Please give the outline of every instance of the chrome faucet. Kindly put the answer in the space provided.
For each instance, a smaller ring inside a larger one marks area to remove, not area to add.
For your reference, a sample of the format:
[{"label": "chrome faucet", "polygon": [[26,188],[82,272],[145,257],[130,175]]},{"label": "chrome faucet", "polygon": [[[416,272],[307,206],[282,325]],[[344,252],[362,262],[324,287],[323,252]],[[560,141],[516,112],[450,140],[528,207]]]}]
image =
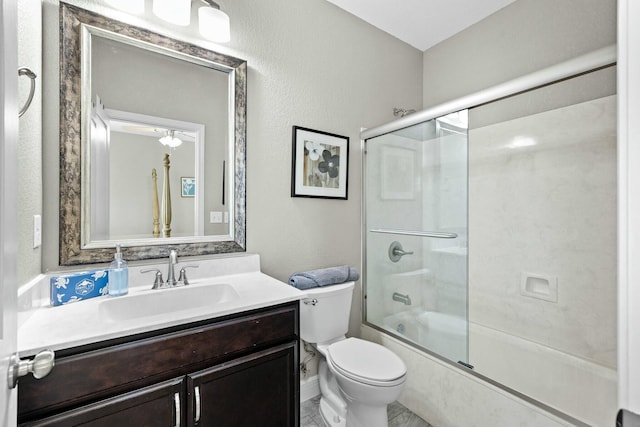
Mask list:
[{"label": "chrome faucet", "polygon": [[142,274],[150,272],[155,272],[154,285],[153,283],[152,289],[160,289],[164,287],[165,287],[161,271],[160,270],[155,268],[151,268],[151,269],[140,270]]},{"label": "chrome faucet", "polygon": [[400,302],[406,305],[411,305],[411,299],[409,295],[407,294],[401,294],[397,292],[394,292],[392,296],[392,300]]},{"label": "chrome faucet", "polygon": [[196,265],[186,265],[181,268],[179,273],[178,284],[186,285],[190,285],[186,275],[186,269],[191,268],[198,268],[198,266]]},{"label": "chrome faucet", "polygon": [[198,265],[186,265],[181,268],[179,272],[179,278],[176,280],[175,273],[175,267],[178,263],[178,259],[176,250],[171,250],[169,256],[168,268],[166,281],[163,280],[162,272],[156,268],[152,268],[144,270],[141,270],[141,273],[155,272],[154,285],[153,283],[152,289],[159,289],[184,285],[190,285],[186,275],[186,269],[191,268],[198,268]]},{"label": "chrome faucet", "polygon": [[172,287],[176,286],[177,282],[175,276],[174,266],[178,263],[177,258],[177,254],[176,250],[171,250],[169,256],[168,270],[167,275],[166,286]]}]

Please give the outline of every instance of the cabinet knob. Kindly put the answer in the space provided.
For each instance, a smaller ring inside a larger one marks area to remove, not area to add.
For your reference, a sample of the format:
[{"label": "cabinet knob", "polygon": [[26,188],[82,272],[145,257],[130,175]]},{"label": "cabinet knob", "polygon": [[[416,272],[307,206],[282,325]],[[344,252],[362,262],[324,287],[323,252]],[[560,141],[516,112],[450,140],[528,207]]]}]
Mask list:
[{"label": "cabinet knob", "polygon": [[52,369],[55,363],[55,353],[51,350],[44,350],[40,352],[31,360],[26,359],[22,360],[18,358],[17,354],[11,357],[8,372],[8,385],[11,390],[16,387],[19,377],[32,373],[36,379],[40,379],[48,375]]}]

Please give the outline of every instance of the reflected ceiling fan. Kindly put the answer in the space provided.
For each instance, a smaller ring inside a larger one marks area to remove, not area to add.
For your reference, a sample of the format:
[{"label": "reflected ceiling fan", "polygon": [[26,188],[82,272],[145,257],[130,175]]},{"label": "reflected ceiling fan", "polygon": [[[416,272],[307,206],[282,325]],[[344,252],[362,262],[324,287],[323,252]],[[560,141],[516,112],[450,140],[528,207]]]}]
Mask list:
[{"label": "reflected ceiling fan", "polygon": [[171,148],[174,148],[182,144],[183,141],[196,141],[196,136],[195,132],[152,126],[148,126],[143,124],[127,122],[116,120],[112,120],[110,123],[110,127],[112,131],[153,137],[158,138],[159,142]]}]

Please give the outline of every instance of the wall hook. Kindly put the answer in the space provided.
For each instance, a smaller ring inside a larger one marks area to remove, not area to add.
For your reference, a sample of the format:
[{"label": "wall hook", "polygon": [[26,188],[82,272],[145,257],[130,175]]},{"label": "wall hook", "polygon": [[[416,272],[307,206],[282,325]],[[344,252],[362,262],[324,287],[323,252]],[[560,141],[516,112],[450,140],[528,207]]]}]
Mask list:
[{"label": "wall hook", "polygon": [[31,85],[29,95],[27,100],[23,107],[19,111],[19,117],[23,116],[30,106],[35,92],[35,84],[36,74],[27,67],[20,67],[18,70],[18,76],[26,75],[31,80]]}]

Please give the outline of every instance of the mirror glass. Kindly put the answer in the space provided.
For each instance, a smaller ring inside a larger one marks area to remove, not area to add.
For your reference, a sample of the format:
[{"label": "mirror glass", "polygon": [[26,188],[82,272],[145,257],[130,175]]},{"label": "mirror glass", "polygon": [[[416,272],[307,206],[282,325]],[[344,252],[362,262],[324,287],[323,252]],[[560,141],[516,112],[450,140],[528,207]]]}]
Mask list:
[{"label": "mirror glass", "polygon": [[126,258],[131,260],[160,257],[170,248],[177,249],[182,256],[243,251],[245,242],[244,195],[245,172],[246,62],[235,58],[119,22],[61,2],[61,195],[61,229],[60,264],[67,265],[109,261],[116,243],[122,244]]}]

